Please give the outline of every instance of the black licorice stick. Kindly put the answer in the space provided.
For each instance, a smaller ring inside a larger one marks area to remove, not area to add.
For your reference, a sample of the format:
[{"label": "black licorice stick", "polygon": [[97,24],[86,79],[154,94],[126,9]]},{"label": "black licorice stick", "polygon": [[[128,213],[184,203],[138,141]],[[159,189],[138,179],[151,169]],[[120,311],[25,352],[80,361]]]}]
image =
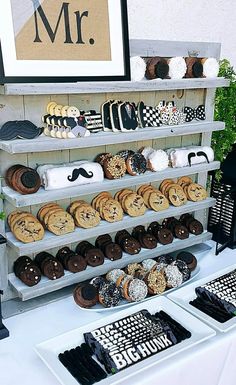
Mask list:
[{"label": "black licorice stick", "polygon": [[180,334],[180,330],[175,327],[177,326],[173,325],[170,321],[167,322],[158,312],[156,315],[162,324],[165,331],[165,327],[166,327],[170,328],[175,337],[177,341],[177,343],[179,343],[186,338],[181,332]]},{"label": "black licorice stick", "polygon": [[84,364],[80,358],[77,354],[76,349],[71,349],[69,352],[70,357],[72,362],[75,367],[79,367],[79,370],[87,377],[91,384],[92,384],[96,382],[96,378],[91,372]]},{"label": "black licorice stick", "polygon": [[210,302],[202,299],[198,297],[195,300],[191,301],[190,302],[191,305],[197,308],[201,311],[215,319],[220,322],[223,323],[227,321],[232,318],[234,317],[221,308]]},{"label": "black licorice stick", "polygon": [[180,334],[181,334],[186,337],[184,338],[189,338],[191,337],[191,333],[175,320],[162,310],[158,313],[163,317],[163,319],[170,323],[179,330]]},{"label": "black licorice stick", "polygon": [[88,359],[90,359],[94,366],[95,364],[97,368],[97,369],[100,374],[101,378],[105,378],[107,377],[107,373],[106,372],[92,357],[94,353],[93,352],[91,348],[85,343],[83,343],[80,347],[83,355],[84,354]]},{"label": "black licorice stick", "polygon": [[67,359],[70,361],[74,368],[76,368],[78,371],[79,375],[81,375],[86,378],[89,383],[89,384],[93,384],[95,381],[94,377],[92,377],[89,371],[83,366],[81,362],[76,359],[73,353],[73,349],[69,350],[64,353]]},{"label": "black licorice stick", "polygon": [[84,354],[83,350],[78,346],[75,350],[76,354],[78,358],[82,363],[91,373],[96,380],[96,381],[100,381],[102,379],[106,378],[107,376],[106,372],[102,369],[98,363],[89,355]]},{"label": "black licorice stick", "polygon": [[78,369],[73,366],[70,361],[66,358],[64,354],[60,353],[58,357],[60,361],[66,368],[75,379],[82,385],[90,385],[90,381],[79,372],[78,373]]}]

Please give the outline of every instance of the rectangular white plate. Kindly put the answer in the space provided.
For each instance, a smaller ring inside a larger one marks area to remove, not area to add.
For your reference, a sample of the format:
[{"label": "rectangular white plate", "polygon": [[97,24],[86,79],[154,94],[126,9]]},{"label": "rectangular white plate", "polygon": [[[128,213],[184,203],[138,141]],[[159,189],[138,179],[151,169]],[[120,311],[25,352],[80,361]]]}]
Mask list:
[{"label": "rectangular white plate", "polygon": [[227,273],[236,268],[236,263],[225,268],[220,270],[209,276],[205,277],[190,284],[186,287],[178,289],[171,293],[166,296],[176,303],[196,316],[206,322],[213,327],[222,332],[226,332],[236,326],[236,317],[233,318],[225,323],[221,323],[189,304],[190,301],[196,298],[195,288],[202,285]]},{"label": "rectangular white plate", "polygon": [[78,385],[78,383],[61,363],[58,358],[58,354],[63,352],[68,349],[74,348],[84,342],[83,334],[105,325],[123,318],[145,308],[153,314],[158,311],[163,310],[181,324],[192,333],[191,338],[154,355],[128,368],[121,371],[113,376],[109,376],[98,384],[102,385],[108,385],[117,384],[127,380],[131,376],[151,367],[157,365],[164,360],[178,353],[194,346],[214,336],[216,332],[196,318],[169,300],[165,297],[159,297],[115,313],[111,315],[59,336],[42,343],[36,346],[36,351],[40,357],[57,378],[63,385]]}]

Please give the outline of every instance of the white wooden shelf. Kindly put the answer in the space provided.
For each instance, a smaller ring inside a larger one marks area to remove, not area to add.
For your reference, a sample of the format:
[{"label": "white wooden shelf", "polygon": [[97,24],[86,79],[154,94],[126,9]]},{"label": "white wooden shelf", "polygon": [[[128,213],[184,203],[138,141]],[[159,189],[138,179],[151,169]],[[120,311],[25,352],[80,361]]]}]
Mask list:
[{"label": "white wooden shelf", "polygon": [[39,241],[25,244],[17,240],[11,232],[6,232],[7,243],[19,256],[32,254],[73,243],[95,237],[102,234],[116,232],[124,228],[129,228],[148,223],[172,216],[178,216],[182,214],[196,211],[212,207],[215,203],[215,198],[208,198],[198,203],[188,201],[186,204],[180,207],[175,207],[171,206],[166,210],[155,212],[151,210],[147,210],[143,216],[137,217],[131,217],[125,214],[122,221],[111,223],[102,220],[100,224],[96,227],[88,229],[77,228],[74,232],[61,236],[57,236],[47,231],[46,231],[43,239]]},{"label": "white wooden shelf", "polygon": [[124,253],[123,254],[122,258],[116,261],[105,260],[104,264],[96,267],[92,267],[88,266],[84,271],[74,274],[65,270],[65,275],[59,279],[54,281],[50,280],[46,277],[42,276],[41,280],[35,287],[28,287],[12,273],[8,275],[9,282],[16,292],[19,298],[20,298],[24,301],[30,299],[55,291],[67,286],[91,279],[96,276],[105,274],[110,270],[116,268],[124,268],[128,263],[140,262],[148,258],[154,258],[160,255],[168,253],[195,245],[211,239],[212,234],[206,231],[198,236],[190,235],[188,239],[183,240],[175,239],[171,244],[165,245],[158,244],[157,248],[150,250],[142,249],[140,253],[135,255],[131,255]]},{"label": "white wooden shelf", "polygon": [[205,121],[199,122],[186,123],[181,125],[145,128],[132,132],[120,132],[116,133],[112,132],[103,132],[92,134],[89,137],[72,139],[56,139],[42,135],[34,140],[19,139],[10,141],[0,141],[0,149],[11,154],[24,153],[31,153],[41,152],[83,148],[94,147],[112,144],[123,143],[162,138],[167,137],[171,137],[194,134],[205,132],[219,131],[225,129],[225,123],[217,121]]},{"label": "white wooden shelf", "polygon": [[168,79],[162,80],[163,79],[145,80],[137,82],[132,81],[112,82],[92,82],[58,83],[31,83],[7,84],[0,86],[0,94],[9,95],[36,95],[55,94],[53,95],[62,94],[72,94],[105,93],[132,92],[137,91],[141,92],[150,91],[167,90],[188,89],[211,88],[224,87],[229,85],[229,81],[221,77],[214,78],[179,79],[177,80]]},{"label": "white wooden shelf", "polygon": [[105,190],[108,191],[129,187],[141,184],[153,182],[169,178],[175,178],[186,175],[192,175],[201,172],[206,172],[219,169],[221,163],[215,160],[214,162],[195,165],[191,167],[175,168],[169,168],[162,171],[156,172],[147,171],[145,174],[137,176],[125,175],[122,179],[111,180],[105,179],[103,183],[99,183],[87,184],[75,187],[46,191],[44,188],[40,188],[38,192],[33,194],[22,195],[8,187],[3,187],[2,189],[5,199],[10,203],[16,207],[23,207],[68,198],[68,197],[73,198],[84,195],[87,195],[100,192]]}]

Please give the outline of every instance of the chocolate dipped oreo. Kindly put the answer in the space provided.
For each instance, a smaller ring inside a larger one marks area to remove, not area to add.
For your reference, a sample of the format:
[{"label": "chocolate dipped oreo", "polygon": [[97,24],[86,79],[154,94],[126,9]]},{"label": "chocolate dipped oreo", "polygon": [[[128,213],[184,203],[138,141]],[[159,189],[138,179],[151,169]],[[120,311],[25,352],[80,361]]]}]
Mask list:
[{"label": "chocolate dipped oreo", "polygon": [[83,256],[88,265],[93,267],[98,266],[104,263],[104,255],[102,251],[98,248],[94,246],[89,242],[87,241],[81,241],[76,247],[76,253]]},{"label": "chocolate dipped oreo", "polygon": [[86,284],[82,285],[79,285],[74,289],[73,296],[76,303],[78,305],[84,308],[89,308],[93,306],[97,303],[98,299],[98,295],[97,290],[92,284]]},{"label": "chocolate dipped oreo", "polygon": [[177,255],[176,260],[180,260],[185,262],[190,270],[191,271],[192,271],[196,268],[197,264],[197,260],[195,256],[191,253],[186,251],[182,251]]},{"label": "chocolate dipped oreo", "polygon": [[121,241],[120,245],[123,251],[127,253],[128,254],[132,255],[137,254],[141,251],[141,246],[139,242],[134,238],[130,236],[131,237],[126,238],[122,240]]}]

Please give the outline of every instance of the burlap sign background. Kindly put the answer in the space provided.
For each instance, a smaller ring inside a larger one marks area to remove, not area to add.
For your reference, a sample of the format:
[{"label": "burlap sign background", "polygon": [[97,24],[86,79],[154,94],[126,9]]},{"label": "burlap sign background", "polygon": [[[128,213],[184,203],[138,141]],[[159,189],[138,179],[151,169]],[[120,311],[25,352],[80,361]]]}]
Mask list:
[{"label": "burlap sign background", "polygon": [[110,36],[108,6],[108,0],[15,0],[11,0],[16,50],[16,56],[18,60],[74,60],[107,61],[111,60]]}]

